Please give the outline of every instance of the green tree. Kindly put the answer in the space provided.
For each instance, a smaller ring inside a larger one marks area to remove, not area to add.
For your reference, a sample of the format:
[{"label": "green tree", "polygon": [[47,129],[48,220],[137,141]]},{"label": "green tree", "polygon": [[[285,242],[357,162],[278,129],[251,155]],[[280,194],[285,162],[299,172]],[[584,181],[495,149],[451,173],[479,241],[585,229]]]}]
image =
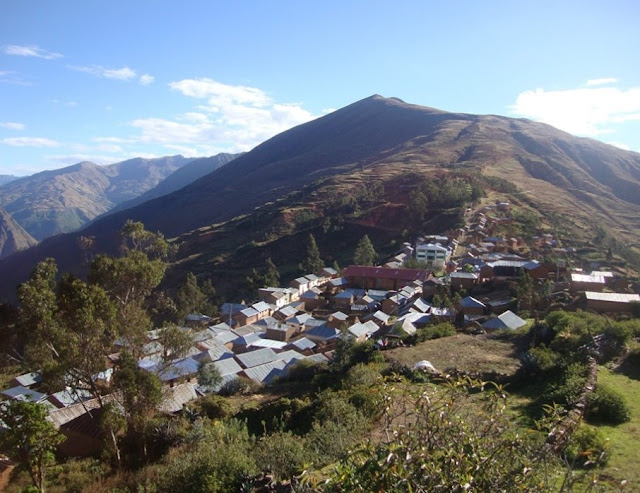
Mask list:
[{"label": "green tree", "polygon": [[279,286],[280,280],[280,274],[277,267],[273,262],[271,258],[267,258],[265,262],[265,268],[266,270],[263,278],[264,286],[271,286],[275,287]]},{"label": "green tree", "polygon": [[64,436],[59,433],[51,422],[46,419],[48,412],[46,407],[35,403],[24,401],[7,401],[0,409],[0,420],[6,427],[0,435],[0,447],[11,457],[16,459],[26,468],[35,487],[41,492],[45,492],[46,469],[56,462],[54,453],[57,446],[64,441]]},{"label": "green tree", "polygon": [[377,258],[377,254],[368,236],[369,235],[364,235],[359,242],[354,253],[354,264],[358,265],[369,266],[373,266]]},{"label": "green tree", "polygon": [[198,374],[198,385],[206,389],[211,392],[218,388],[222,382],[222,377],[219,371],[216,366],[212,363],[205,363],[199,367]]},{"label": "green tree", "polygon": [[324,268],[324,263],[320,256],[320,253],[314,236],[310,233],[308,240],[307,252],[307,256],[306,260],[302,265],[303,269],[308,273],[313,273],[318,271]]},{"label": "green tree", "polygon": [[133,442],[141,448],[141,455],[145,460],[148,456],[147,445],[146,424],[157,411],[157,407],[162,399],[161,382],[157,376],[138,367],[136,360],[128,353],[122,352],[113,376],[113,385],[121,404],[126,422],[126,429]]},{"label": "green tree", "polygon": [[193,313],[201,313],[206,307],[209,301],[209,297],[198,285],[198,280],[192,272],[189,272],[185,277],[183,285],[178,289],[178,293],[176,295],[176,306],[178,314],[178,320],[183,321],[188,314]]}]

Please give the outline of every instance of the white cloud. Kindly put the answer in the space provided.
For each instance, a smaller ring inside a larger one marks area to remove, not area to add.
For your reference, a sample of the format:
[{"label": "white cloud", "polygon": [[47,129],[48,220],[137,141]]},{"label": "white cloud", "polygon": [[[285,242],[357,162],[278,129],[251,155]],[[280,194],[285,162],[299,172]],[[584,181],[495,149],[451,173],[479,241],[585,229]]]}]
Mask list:
[{"label": "white cloud", "polygon": [[62,54],[45,50],[34,45],[21,46],[19,45],[4,45],[3,48],[3,52],[8,55],[12,55],[34,57],[46,59],[56,59],[64,57]]},{"label": "white cloud", "polygon": [[33,137],[14,137],[12,138],[5,138],[0,141],[5,144],[16,147],[56,147],[60,146],[60,143],[54,140],[45,138]]},{"label": "white cloud", "polygon": [[5,128],[10,130],[14,130],[21,131],[26,129],[26,125],[21,123],[13,122],[0,122],[0,126],[1,128]]},{"label": "white cloud", "polygon": [[585,87],[572,89],[549,91],[540,88],[521,92],[510,109],[514,115],[526,117],[549,124],[571,133],[593,137],[614,132],[614,128],[617,124],[640,119],[640,87],[635,87],[624,90],[617,87]]},{"label": "white cloud", "polygon": [[14,71],[4,71],[0,70],[0,82],[14,85],[25,86],[31,86],[33,82],[27,80],[18,73]]},{"label": "white cloud", "polygon": [[132,121],[130,125],[141,130],[140,142],[162,144],[166,147],[183,151],[197,151],[197,155],[210,155],[217,152],[235,152],[249,150],[258,144],[279,133],[302,123],[312,120],[316,117],[299,104],[285,104],[276,102],[262,90],[254,87],[227,85],[207,78],[202,79],[186,79],[168,84],[171,88],[189,97],[206,100],[204,104],[194,106],[198,111],[187,112],[172,119],[154,118],[142,118]]},{"label": "white cloud", "polygon": [[615,141],[607,141],[606,143],[613,146],[617,147],[621,149],[629,151],[631,150],[630,146],[627,145],[623,143]]},{"label": "white cloud", "polygon": [[612,84],[619,82],[617,78],[599,78],[597,79],[592,79],[587,81],[586,84],[588,86],[607,85]]},{"label": "white cloud", "polygon": [[137,75],[134,70],[126,66],[118,69],[106,68],[99,65],[93,65],[89,66],[69,66],[70,69],[109,79],[128,81],[134,79]]},{"label": "white cloud", "polygon": [[150,85],[151,84],[155,81],[155,77],[151,75],[147,74],[142,74],[139,79],[139,83],[144,86]]},{"label": "white cloud", "polygon": [[173,89],[180,92],[184,95],[197,98],[208,98],[211,105],[232,103],[247,104],[255,106],[264,106],[270,103],[270,99],[265,92],[257,88],[242,86],[234,86],[221,83],[208,78],[202,78],[200,79],[185,79],[177,82],[173,82],[168,85]]}]

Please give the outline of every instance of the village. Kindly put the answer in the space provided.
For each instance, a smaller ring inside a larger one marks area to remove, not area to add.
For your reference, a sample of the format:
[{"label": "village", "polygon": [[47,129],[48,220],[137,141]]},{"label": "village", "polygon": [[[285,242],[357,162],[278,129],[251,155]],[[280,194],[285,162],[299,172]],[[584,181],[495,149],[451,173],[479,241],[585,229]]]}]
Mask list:
[{"label": "village", "polygon": [[[640,300],[640,295],[633,293],[629,281],[611,272],[573,268],[576,251],[548,233],[534,234],[528,241],[504,234],[512,220],[509,203],[499,202],[466,213],[465,227],[437,235],[425,235],[403,244],[399,252],[379,266],[351,265],[339,271],[329,267],[294,279],[285,286],[263,286],[258,291],[258,298],[250,303],[223,303],[216,319],[204,314],[189,314],[181,330],[189,334],[192,344],[186,355],[167,364],[161,329],[148,332],[143,356],[137,366],[157,375],[164,385],[161,412],[178,413],[184,405],[200,396],[219,391],[239,380],[249,380],[258,385],[267,385],[282,377],[299,361],[322,364],[332,359],[338,341],[345,338],[358,342],[371,340],[379,350],[404,344],[402,340],[429,324],[449,321],[458,331],[475,334],[514,330],[527,325],[539,310],[544,311],[550,307],[588,310],[599,313],[629,313]],[[29,400],[48,407],[50,420],[68,438],[60,447],[63,453],[70,456],[94,454],[101,446],[98,430],[89,424],[91,412],[102,405],[88,393],[67,388],[51,394],[38,391],[43,378],[37,371],[14,377],[10,387],[1,392],[4,399]],[[204,365],[212,365],[222,378],[214,387],[199,385],[197,376]],[[108,357],[112,367],[125,341],[119,340]],[[94,377],[108,386],[112,369]]]}]

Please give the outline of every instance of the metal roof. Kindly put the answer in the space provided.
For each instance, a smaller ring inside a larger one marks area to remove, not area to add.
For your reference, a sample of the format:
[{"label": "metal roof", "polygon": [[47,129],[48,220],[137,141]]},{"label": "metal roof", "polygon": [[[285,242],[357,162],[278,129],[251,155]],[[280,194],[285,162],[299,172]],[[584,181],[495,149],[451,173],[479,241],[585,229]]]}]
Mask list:
[{"label": "metal roof", "polygon": [[585,294],[587,300],[598,301],[612,302],[619,303],[623,303],[640,302],[640,295],[636,294],[618,293],[610,293],[594,292],[586,291]]}]

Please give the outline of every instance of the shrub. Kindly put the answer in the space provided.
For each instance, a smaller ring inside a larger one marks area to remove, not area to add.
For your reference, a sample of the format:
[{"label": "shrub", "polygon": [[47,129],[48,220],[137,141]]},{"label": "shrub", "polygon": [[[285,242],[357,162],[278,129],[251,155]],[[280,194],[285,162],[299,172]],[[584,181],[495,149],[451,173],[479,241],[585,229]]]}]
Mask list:
[{"label": "shrub", "polygon": [[588,395],[586,415],[590,421],[615,425],[629,421],[631,417],[630,410],[623,395],[611,388],[602,384],[596,384],[595,391]]},{"label": "shrub", "polygon": [[549,388],[541,397],[543,403],[556,403],[566,407],[573,407],[577,402],[584,389],[586,381],[586,369],[585,365],[578,363],[573,363],[566,370],[560,382],[552,385]]},{"label": "shrub", "polygon": [[257,464],[264,470],[270,470],[277,479],[289,479],[303,471],[305,465],[303,460],[307,455],[305,452],[305,439],[290,432],[278,432],[267,436],[259,440],[253,451],[253,455]]},{"label": "shrub", "polygon": [[528,351],[528,362],[532,371],[541,372],[546,372],[554,370],[559,362],[560,356],[555,351],[545,346],[539,346],[533,348]]},{"label": "shrub", "polygon": [[201,410],[202,414],[211,419],[222,419],[230,416],[232,411],[230,404],[224,397],[210,394],[196,401],[195,405]]},{"label": "shrub", "polygon": [[598,428],[587,425],[581,425],[579,429],[572,435],[565,451],[566,456],[570,463],[575,467],[586,467],[597,464],[602,466],[606,461],[606,457],[605,453],[608,447],[608,442],[604,435]]},{"label": "shrub", "polygon": [[288,368],[286,376],[283,380],[302,382],[308,382],[312,381],[316,373],[325,369],[327,365],[322,363],[317,363],[308,359],[303,359],[297,361]]},{"label": "shrub", "polygon": [[219,391],[218,393],[222,396],[243,395],[247,395],[255,393],[262,387],[257,383],[252,380],[245,377],[239,377],[225,383]]}]

